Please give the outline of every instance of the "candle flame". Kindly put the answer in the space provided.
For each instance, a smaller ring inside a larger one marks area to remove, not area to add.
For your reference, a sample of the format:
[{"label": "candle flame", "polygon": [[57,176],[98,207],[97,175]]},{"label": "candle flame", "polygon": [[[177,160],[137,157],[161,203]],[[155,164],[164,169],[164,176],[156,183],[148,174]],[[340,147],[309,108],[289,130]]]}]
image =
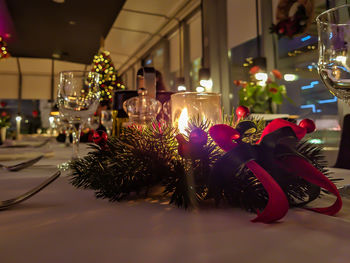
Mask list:
[{"label": "candle flame", "polygon": [[188,120],[189,122],[188,112],[187,108],[184,108],[181,113],[178,121],[178,128],[180,132],[181,133],[187,135],[186,128],[188,128]]}]

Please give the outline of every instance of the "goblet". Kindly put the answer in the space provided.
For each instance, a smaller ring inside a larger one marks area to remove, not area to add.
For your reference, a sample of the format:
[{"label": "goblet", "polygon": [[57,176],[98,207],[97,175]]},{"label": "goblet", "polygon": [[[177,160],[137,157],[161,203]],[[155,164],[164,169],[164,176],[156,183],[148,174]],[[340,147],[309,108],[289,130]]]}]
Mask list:
[{"label": "goblet", "polygon": [[57,102],[61,118],[68,121],[72,129],[73,141],[73,159],[78,157],[79,149],[79,143],[82,124],[84,124],[87,120],[96,110],[99,103],[100,94],[99,91],[99,74],[97,73],[85,71],[65,71],[60,73]]},{"label": "goblet", "polygon": [[319,37],[319,53],[318,70],[322,81],[332,94],[339,98],[344,100],[349,103],[350,93],[350,12],[350,5],[344,5],[326,11],[322,13],[316,18]]},{"label": "goblet", "polygon": [[113,124],[112,111],[108,110],[104,110],[102,111],[101,112],[101,124],[106,128],[107,132],[108,135],[111,136],[111,133]]}]

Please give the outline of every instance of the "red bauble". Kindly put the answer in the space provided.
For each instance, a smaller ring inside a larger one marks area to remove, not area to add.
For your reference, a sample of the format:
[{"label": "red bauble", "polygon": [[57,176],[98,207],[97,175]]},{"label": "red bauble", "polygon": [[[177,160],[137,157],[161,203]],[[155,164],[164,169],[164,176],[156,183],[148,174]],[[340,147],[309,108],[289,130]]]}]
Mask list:
[{"label": "red bauble", "polygon": [[239,119],[243,118],[249,115],[250,111],[248,107],[244,106],[240,106],[238,107],[237,107],[236,111],[236,115],[238,118]]},{"label": "red bauble", "polygon": [[102,147],[104,147],[108,139],[108,136],[106,132],[100,130],[98,131],[94,131],[93,137],[92,138],[94,143]]},{"label": "red bauble", "polygon": [[312,133],[316,128],[314,121],[310,119],[302,119],[304,120],[300,121],[299,126],[306,129],[307,133]]},{"label": "red bauble", "polygon": [[88,142],[93,142],[93,138],[95,131],[96,130],[91,129],[88,134],[88,140],[87,138]]},{"label": "red bauble", "polygon": [[5,101],[1,101],[0,104],[2,108],[3,106],[3,108],[7,106],[7,103]]}]

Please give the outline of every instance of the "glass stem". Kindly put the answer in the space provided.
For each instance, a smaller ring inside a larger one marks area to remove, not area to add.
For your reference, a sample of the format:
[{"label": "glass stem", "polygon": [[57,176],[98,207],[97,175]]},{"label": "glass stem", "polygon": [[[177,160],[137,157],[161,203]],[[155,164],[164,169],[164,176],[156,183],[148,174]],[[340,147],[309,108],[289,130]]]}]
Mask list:
[{"label": "glass stem", "polygon": [[72,125],[72,132],[73,152],[72,159],[76,159],[80,156],[78,156],[79,152],[79,145],[80,137],[82,126],[80,123],[76,123]]},{"label": "glass stem", "polygon": [[69,127],[67,127],[65,133],[66,135],[65,140],[65,144],[67,147],[70,146],[70,136],[71,128]]}]

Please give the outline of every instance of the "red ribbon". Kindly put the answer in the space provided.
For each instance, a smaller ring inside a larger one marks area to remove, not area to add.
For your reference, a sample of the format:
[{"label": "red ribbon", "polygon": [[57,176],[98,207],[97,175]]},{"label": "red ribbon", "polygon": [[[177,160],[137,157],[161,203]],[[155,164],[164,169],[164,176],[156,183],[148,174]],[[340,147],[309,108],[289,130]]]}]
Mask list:
[{"label": "red ribbon", "polygon": [[251,220],[252,222],[256,222],[271,223],[276,221],[284,217],[288,211],[289,207],[288,201],[282,189],[266,170],[265,170],[258,164],[254,161],[249,161],[246,165],[253,173],[262,184],[267,192],[269,197],[268,202],[265,208],[262,212],[257,211],[257,217]]},{"label": "red ribbon", "polygon": [[[269,198],[268,202],[264,210],[260,214],[258,210],[257,217],[251,221],[256,222],[271,223],[284,217],[289,208],[288,201],[282,189],[269,173],[254,161],[250,161],[245,164],[254,174],[267,191]],[[294,155],[284,156],[282,160],[275,160],[282,164],[287,170],[309,182],[325,189],[334,194],[337,198],[337,199],[332,206],[321,208],[310,208],[310,210],[329,215],[334,215],[342,208],[342,201],[336,186],[324,175],[317,169],[304,159]],[[240,137],[240,133],[230,126],[222,124],[212,126],[209,130],[209,134],[217,144],[220,147],[225,151],[230,151],[239,144],[232,141],[237,141]],[[259,144],[263,137],[272,132],[284,127],[288,127],[292,128],[295,134],[300,141],[306,134],[306,129],[290,122],[280,119],[276,119],[266,126],[258,142]]]},{"label": "red ribbon", "polygon": [[[256,222],[271,223],[280,219],[283,218],[288,211],[289,207],[288,201],[282,189],[266,170],[262,168],[262,167],[253,160],[246,163],[247,166],[253,173],[262,184],[266,190],[269,196],[268,202],[265,208],[262,212],[257,211],[257,217],[252,220],[252,222]],[[218,145],[225,151],[230,151],[239,144],[233,142],[233,140],[238,140],[240,136],[239,132],[230,126],[222,124],[212,126],[209,130],[209,134]]]},{"label": "red ribbon", "polygon": [[[317,208],[309,208],[310,210],[328,215],[334,215],[340,211],[342,206],[342,202],[341,197],[337,188],[326,176],[313,166],[307,161],[301,157],[293,155],[285,156],[281,161],[279,162],[291,172],[301,177],[305,180],[326,190],[333,194],[337,197],[336,201],[329,207]],[[266,126],[259,141],[260,142],[265,135],[278,129],[284,127],[291,127],[299,140],[303,138],[306,133],[306,129],[295,124],[282,119],[274,119],[270,124]]]},{"label": "red ribbon", "polygon": [[323,174],[317,169],[304,159],[298,156],[288,156],[280,161],[288,170],[301,177],[305,180],[311,183],[327,190],[338,198],[336,200],[330,207],[314,208],[307,208],[310,210],[331,216],[334,215],[340,211],[342,206],[342,200],[338,190],[336,186]]}]

